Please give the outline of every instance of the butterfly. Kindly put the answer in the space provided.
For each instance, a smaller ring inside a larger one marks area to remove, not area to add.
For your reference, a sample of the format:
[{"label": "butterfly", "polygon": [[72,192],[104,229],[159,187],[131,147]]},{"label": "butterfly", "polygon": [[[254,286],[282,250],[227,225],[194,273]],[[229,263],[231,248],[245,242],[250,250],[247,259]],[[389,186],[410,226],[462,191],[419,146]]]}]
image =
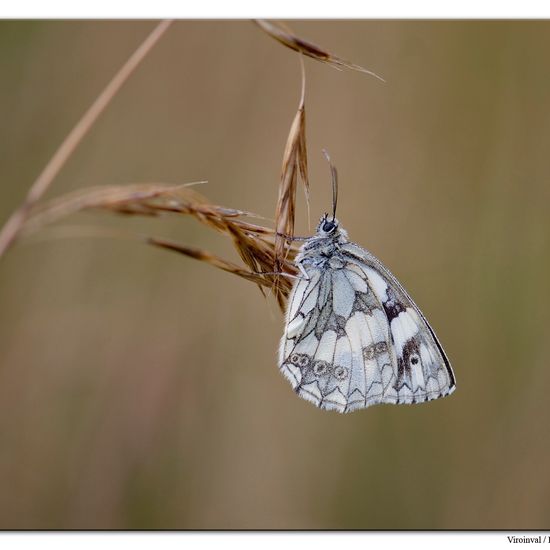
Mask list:
[{"label": "butterfly", "polygon": [[279,367],[298,395],[323,409],[346,413],[381,403],[404,404],[420,403],[449,395],[456,389],[454,374],[449,361],[433,330],[422,313],[396,278],[374,255],[348,239],[348,235],[336,219],[337,185],[336,169],[331,164],[333,187],[333,217],[326,214],[321,218],[315,235],[306,239],[294,261],[301,274],[296,280],[289,296],[284,332],[279,351]]}]

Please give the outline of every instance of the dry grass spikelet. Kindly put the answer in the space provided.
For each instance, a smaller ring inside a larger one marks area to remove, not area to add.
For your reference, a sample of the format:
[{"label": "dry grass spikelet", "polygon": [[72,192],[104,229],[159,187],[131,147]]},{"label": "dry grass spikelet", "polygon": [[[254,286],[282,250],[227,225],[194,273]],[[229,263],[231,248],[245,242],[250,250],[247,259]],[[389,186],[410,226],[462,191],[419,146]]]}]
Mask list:
[{"label": "dry grass spikelet", "polygon": [[46,202],[41,202],[41,198],[55,177],[100,115],[141,61],[170,26],[170,20],[158,24],[117,73],[70,133],[30,189],[25,201],[9,218],[0,232],[0,257],[21,236],[37,233],[46,227],[77,212],[89,210],[136,216],[159,217],[169,215],[187,215],[193,217],[204,226],[230,238],[244,265],[240,266],[203,250],[149,235],[144,239],[148,244],[188,256],[255,283],[265,295],[266,290],[274,295],[282,310],[292,286],[292,279],[297,277],[298,271],[293,262],[297,251],[294,233],[297,188],[301,181],[308,203],[309,189],[306,138],[305,94],[306,79],[302,54],[338,68],[349,68],[381,78],[373,72],[339,58],[322,48],[297,36],[283,25],[265,21],[256,21],[260,28],[284,45],[300,53],[302,80],[300,102],[290,128],[284,151],[274,228],[253,223],[248,219],[261,217],[246,211],[221,206],[213,203],[192,188],[193,184],[175,185],[157,183],[94,187],[83,189]]}]

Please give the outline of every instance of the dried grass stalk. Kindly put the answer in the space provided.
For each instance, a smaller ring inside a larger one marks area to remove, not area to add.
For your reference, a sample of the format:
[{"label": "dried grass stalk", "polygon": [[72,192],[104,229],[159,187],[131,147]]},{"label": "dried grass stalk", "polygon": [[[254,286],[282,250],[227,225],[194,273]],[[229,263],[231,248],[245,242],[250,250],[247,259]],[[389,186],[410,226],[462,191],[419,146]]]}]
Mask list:
[{"label": "dried grass stalk", "polygon": [[302,73],[302,91],[299,106],[291,126],[284,151],[278,201],[276,206],[275,221],[276,232],[275,243],[275,269],[276,271],[287,256],[287,241],[294,237],[296,192],[299,178],[304,186],[309,211],[309,184],[307,160],[305,104],[305,74],[303,61],[301,65]]},{"label": "dried grass stalk", "polygon": [[255,20],[256,24],[268,34],[281,43],[286,46],[309,57],[328,64],[338,69],[346,68],[368,74],[378,79],[383,82],[386,82],[381,76],[365,68],[350,62],[346,61],[315,44],[301,38],[290,31],[288,27],[265,20]]},{"label": "dried grass stalk", "polygon": [[223,270],[237,275],[253,282],[261,286],[270,286],[270,282],[261,275],[255,272],[246,270],[235,264],[227,261],[202,249],[191,247],[163,239],[151,237],[146,242],[155,246],[181,253],[189,257],[203,261]]},{"label": "dried grass stalk", "polygon": [[123,65],[81,118],[59,147],[30,188],[24,201],[10,216],[0,231],[0,258],[12,244],[25,223],[31,209],[42,197],[66,162],[70,157],[78,145],[94,124],[98,118],[133,72],[170,26],[172,21],[166,20],[157,24],[153,30]]},{"label": "dried grass stalk", "polygon": [[80,190],[36,206],[31,210],[29,217],[22,230],[23,233],[35,232],[43,227],[77,212],[90,209],[109,210],[120,214],[154,216],[170,213],[192,214],[203,220],[209,220],[218,230],[223,231],[223,223],[215,221],[222,217],[228,218],[242,216],[256,216],[251,213],[238,210],[224,208],[210,203],[204,196],[189,187],[196,183],[179,185],[152,183],[150,184],[129,184],[122,186],[114,186],[92,187]]},{"label": "dried grass stalk", "polygon": [[[204,225],[229,237],[246,267],[242,267],[202,250],[159,238],[147,237],[146,242],[152,245],[177,252],[202,261],[255,283],[264,294],[267,287],[274,295],[279,305],[283,309],[297,271],[293,261],[297,252],[294,236],[296,193],[299,182],[303,185],[307,200],[309,196],[309,187],[306,142],[305,91],[305,70],[301,55],[302,85],[300,102],[291,126],[284,151],[274,229],[255,224],[242,218],[258,216],[241,210],[227,208],[214,204],[187,185],[145,184],[88,188],[42,204],[37,202],[76,146],[133,69],[168,27],[170,22],[162,22],[121,70],[65,140],[30,191],[27,200],[5,227],[0,239],[0,255],[13,241],[19,233],[34,233],[48,225],[71,214],[87,210],[101,210],[127,215],[152,216],[171,215],[190,215]],[[343,60],[317,46],[270,22],[256,21],[261,28],[280,42],[300,53],[340,68],[345,67],[378,76],[367,70]]]},{"label": "dried grass stalk", "polygon": [[157,238],[146,238],[147,243],[184,254],[256,283],[264,294],[264,288],[270,288],[282,310],[292,285],[291,278],[298,273],[292,262],[296,252],[292,245],[288,248],[285,259],[278,263],[279,269],[273,270],[276,263],[275,239],[276,233],[273,229],[252,223],[242,218],[261,217],[252,213],[213,204],[205,197],[187,185],[172,185],[156,183],[98,187],[78,191],[33,207],[21,233],[28,235],[72,214],[88,210],[113,212],[117,214],[147,216],[190,215],[204,225],[231,238],[238,253],[248,270],[226,261],[206,251]]}]

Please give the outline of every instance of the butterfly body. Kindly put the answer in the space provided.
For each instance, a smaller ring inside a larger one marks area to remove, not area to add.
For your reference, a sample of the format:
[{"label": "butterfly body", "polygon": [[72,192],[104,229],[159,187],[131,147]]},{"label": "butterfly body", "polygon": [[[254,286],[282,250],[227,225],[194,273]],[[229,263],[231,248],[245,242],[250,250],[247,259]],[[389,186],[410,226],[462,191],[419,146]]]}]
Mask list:
[{"label": "butterfly body", "polygon": [[296,282],[289,297],[285,330],[280,346],[279,367],[298,395],[324,409],[348,412],[380,403],[419,403],[448,395],[455,390],[455,380],[451,366],[434,332],[421,312],[398,281],[376,257],[348,239],[347,233],[339,227],[338,221],[325,215],[321,220],[315,235],[305,241],[295,261],[302,275]]}]

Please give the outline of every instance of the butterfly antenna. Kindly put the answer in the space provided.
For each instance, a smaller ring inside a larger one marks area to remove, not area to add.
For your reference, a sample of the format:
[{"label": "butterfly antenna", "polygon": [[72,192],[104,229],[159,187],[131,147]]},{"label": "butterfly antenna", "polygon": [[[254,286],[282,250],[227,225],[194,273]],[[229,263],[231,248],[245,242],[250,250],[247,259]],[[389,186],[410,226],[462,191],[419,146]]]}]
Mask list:
[{"label": "butterfly antenna", "polygon": [[326,159],[329,164],[331,172],[331,176],[333,195],[333,222],[335,219],[336,209],[337,205],[338,193],[338,176],[337,171],[335,167],[332,163],[329,154],[324,148],[322,151]]}]

